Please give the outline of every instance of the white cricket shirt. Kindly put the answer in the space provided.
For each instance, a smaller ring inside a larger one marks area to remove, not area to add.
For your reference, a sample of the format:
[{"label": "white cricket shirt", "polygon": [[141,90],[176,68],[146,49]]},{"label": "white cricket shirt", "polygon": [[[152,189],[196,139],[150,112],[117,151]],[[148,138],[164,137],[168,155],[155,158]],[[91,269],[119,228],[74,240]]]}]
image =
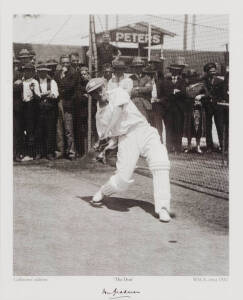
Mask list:
[{"label": "white cricket shirt", "polygon": [[119,87],[108,92],[108,104],[104,107],[100,108],[97,104],[96,123],[97,131],[100,138],[104,134],[111,121],[113,112],[115,107],[122,106],[122,113],[121,117],[108,134],[109,135],[102,138],[113,137],[117,137],[125,134],[132,128],[137,126],[148,125],[146,118],[141,114],[135,105],[131,100],[129,95],[123,88]]}]

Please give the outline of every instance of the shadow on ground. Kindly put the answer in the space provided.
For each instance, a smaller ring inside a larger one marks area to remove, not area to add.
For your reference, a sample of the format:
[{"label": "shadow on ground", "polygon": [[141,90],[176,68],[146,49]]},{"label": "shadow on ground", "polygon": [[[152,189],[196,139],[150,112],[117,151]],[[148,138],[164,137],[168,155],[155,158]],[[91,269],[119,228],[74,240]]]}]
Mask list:
[{"label": "shadow on ground", "polygon": [[[154,205],[148,202],[147,202],[140,200],[129,199],[114,197],[107,197],[102,201],[103,205],[100,207],[107,207],[108,209],[117,211],[122,212],[128,212],[131,208],[135,207],[139,207],[143,209],[145,212],[150,214],[154,217],[158,216],[155,214],[154,209]],[[92,198],[92,196],[87,196],[83,197],[77,197],[87,202],[91,205],[90,202]]]},{"label": "shadow on ground", "polygon": [[[111,210],[113,210],[121,212],[127,212],[131,209],[129,208],[138,207],[142,209],[147,213],[156,218],[159,216],[155,213],[154,209],[154,205],[148,202],[141,200],[128,199],[115,197],[106,197],[102,202],[102,206],[96,206],[96,208],[100,208],[105,207]],[[88,203],[92,206],[93,205],[89,202],[92,200],[92,196],[86,196],[82,197],[76,196],[80,199],[83,200]],[[176,217],[174,213],[171,213],[171,217],[174,218]]]}]

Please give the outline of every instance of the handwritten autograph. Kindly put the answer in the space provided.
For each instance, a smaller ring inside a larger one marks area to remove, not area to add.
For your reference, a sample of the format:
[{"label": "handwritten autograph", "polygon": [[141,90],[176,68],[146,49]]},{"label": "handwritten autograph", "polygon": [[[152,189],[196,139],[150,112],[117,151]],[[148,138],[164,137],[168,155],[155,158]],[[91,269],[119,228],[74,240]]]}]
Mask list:
[{"label": "handwritten autograph", "polygon": [[132,296],[130,295],[140,294],[140,291],[131,290],[123,289],[119,289],[115,288],[115,289],[111,291],[107,291],[105,288],[102,290],[102,294],[105,295],[110,295],[111,297],[110,299],[126,298],[130,298]]}]

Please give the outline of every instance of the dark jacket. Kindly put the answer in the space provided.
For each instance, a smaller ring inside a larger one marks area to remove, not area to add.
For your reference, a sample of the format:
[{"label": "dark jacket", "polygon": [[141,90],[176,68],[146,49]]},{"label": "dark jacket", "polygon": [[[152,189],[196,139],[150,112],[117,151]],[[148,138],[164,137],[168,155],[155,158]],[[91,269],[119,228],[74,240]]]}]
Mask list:
[{"label": "dark jacket", "polygon": [[113,56],[119,55],[118,54],[118,48],[112,45],[113,44],[105,43],[101,43],[101,44],[97,46],[97,49],[98,63],[101,68],[103,65],[104,64],[111,64],[113,60]]},{"label": "dark jacket", "polygon": [[71,66],[68,71],[66,73],[64,78],[61,78],[61,75],[62,71],[58,71],[56,74],[55,79],[57,83],[59,92],[60,98],[62,101],[63,106],[64,110],[68,111],[72,111],[75,98],[77,96],[77,92],[79,87],[79,72],[75,71]]},{"label": "dark jacket", "polygon": [[[179,77],[176,83],[174,84],[171,79],[172,78],[166,78],[162,81],[160,82],[159,89],[159,96],[161,101],[165,107],[166,108],[168,108],[178,102],[178,103],[182,104],[183,102],[186,98],[186,84],[185,80]],[[181,91],[175,94],[174,93],[174,89],[177,89]]]},{"label": "dark jacket", "polygon": [[210,102],[214,103],[221,102],[224,98],[224,81],[221,79],[215,76],[212,82],[207,78],[204,79],[204,86],[202,90],[202,91],[205,95],[205,101],[206,103]]}]

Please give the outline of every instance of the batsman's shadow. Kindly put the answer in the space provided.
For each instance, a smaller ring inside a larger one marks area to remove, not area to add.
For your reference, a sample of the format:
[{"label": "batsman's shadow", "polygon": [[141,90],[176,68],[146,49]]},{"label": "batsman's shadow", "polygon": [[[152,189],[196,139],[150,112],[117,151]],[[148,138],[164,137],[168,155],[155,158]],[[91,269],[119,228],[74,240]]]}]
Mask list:
[{"label": "batsman's shadow", "polygon": [[[101,207],[105,207],[109,209],[121,212],[127,212],[133,207],[139,207],[143,209],[146,212],[150,214],[155,217],[156,217],[156,215],[154,211],[154,205],[148,202],[146,202],[142,200],[129,199],[125,198],[111,197],[106,197],[103,201],[102,200],[103,204]],[[90,203],[90,202],[92,198],[91,196],[86,196],[82,197],[77,197],[84,201]]]}]

